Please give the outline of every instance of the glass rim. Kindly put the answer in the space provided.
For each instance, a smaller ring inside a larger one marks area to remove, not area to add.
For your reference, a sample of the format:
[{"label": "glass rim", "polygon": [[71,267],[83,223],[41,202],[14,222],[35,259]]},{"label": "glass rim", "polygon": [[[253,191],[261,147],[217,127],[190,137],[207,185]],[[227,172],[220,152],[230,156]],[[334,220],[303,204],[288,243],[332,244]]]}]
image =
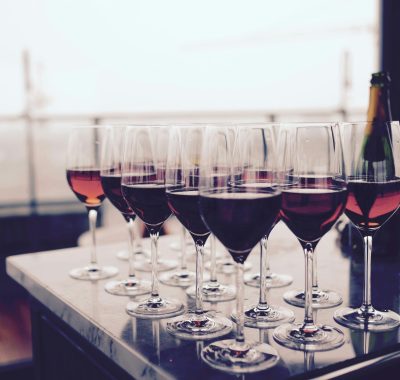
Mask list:
[{"label": "glass rim", "polygon": [[281,127],[282,126],[286,126],[309,127],[329,127],[337,125],[339,125],[340,122],[336,121],[330,121],[324,122],[320,121],[312,122],[306,122],[303,121],[299,122],[280,122]]},{"label": "glass rim", "polygon": [[363,121],[345,122],[339,122],[337,123],[341,126],[345,126],[349,125],[353,126],[360,125],[364,125],[370,123],[377,123],[394,124],[400,124],[400,121],[396,120],[391,120],[393,121],[386,121],[382,122],[376,121]]}]

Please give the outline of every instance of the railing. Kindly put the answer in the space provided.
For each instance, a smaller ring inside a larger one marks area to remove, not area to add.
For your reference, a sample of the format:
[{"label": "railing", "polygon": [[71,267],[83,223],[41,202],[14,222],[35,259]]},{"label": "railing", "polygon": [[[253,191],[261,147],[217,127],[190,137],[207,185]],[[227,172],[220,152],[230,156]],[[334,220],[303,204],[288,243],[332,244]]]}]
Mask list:
[{"label": "railing", "polygon": [[[0,167],[3,183],[0,187],[0,214],[18,213],[29,214],[53,212],[55,209],[77,205],[76,201],[67,187],[64,178],[64,162],[67,131],[72,125],[85,124],[123,124],[193,122],[213,122],[230,121],[234,122],[297,121],[330,121],[359,120],[364,118],[365,110],[361,109],[339,109],[287,110],[267,111],[263,110],[241,111],[227,111],[159,112],[85,114],[32,115],[28,114],[12,115],[0,115]],[[10,142],[9,133],[14,131],[9,127],[15,124],[20,127],[18,134],[18,142],[14,147]],[[15,164],[13,160],[19,152],[22,156],[17,159],[17,164],[15,168],[8,166]],[[1,161],[2,151],[5,151],[3,161]],[[19,193],[19,198],[14,196]],[[52,151],[51,146],[55,147]]]}]

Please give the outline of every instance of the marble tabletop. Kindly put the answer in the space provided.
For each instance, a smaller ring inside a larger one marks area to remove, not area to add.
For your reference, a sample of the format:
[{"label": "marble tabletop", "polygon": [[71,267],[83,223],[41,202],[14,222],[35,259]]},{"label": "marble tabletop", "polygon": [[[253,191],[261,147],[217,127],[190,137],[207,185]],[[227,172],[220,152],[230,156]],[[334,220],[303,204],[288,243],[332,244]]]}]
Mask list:
[{"label": "marble tabletop", "polygon": [[[133,318],[124,313],[128,298],[111,295],[104,291],[105,280],[90,282],[74,280],[68,276],[69,269],[87,264],[89,257],[89,247],[84,247],[7,257],[7,273],[33,296],[121,367],[135,378],[148,379],[229,379],[234,377],[210,368],[200,360],[200,351],[209,341],[199,342],[184,341],[172,337],[165,329],[167,320],[146,320]],[[345,333],[346,341],[342,347],[331,351],[312,354],[292,350],[282,347],[273,340],[272,330],[245,329],[246,337],[268,342],[278,350],[281,359],[277,366],[261,373],[246,375],[246,379],[265,379],[267,374],[269,379],[281,379],[341,363],[363,362],[369,355],[397,348],[400,341],[399,330],[376,334],[351,331],[336,324],[332,318],[334,309],[316,311],[317,322],[337,326]],[[321,241],[317,248],[319,286],[334,290],[342,295],[345,305],[357,305],[361,302],[363,271],[363,259],[347,257],[339,248],[337,231],[332,230]],[[268,250],[272,271],[279,273],[291,274],[295,281],[288,287],[272,289],[268,294],[269,302],[278,305],[284,305],[282,294],[289,289],[302,288],[304,280],[304,262],[301,247],[296,239],[283,224],[279,223],[271,233]],[[374,306],[399,311],[400,278],[398,264],[385,261],[373,260],[372,280]],[[127,275],[127,262],[119,260],[115,254],[126,247],[126,242],[98,246],[99,263],[118,266],[121,275]],[[170,248],[171,242],[179,240],[176,235],[161,237],[159,247],[160,257],[177,258],[180,254]],[[184,300],[190,307],[193,303],[187,297],[183,289],[160,285],[160,294]],[[258,298],[258,289],[245,286],[245,304],[256,303]],[[217,304],[215,308],[227,315],[234,309],[234,301]],[[248,259],[253,265],[253,271],[258,271],[259,251],[256,247]],[[296,321],[302,321],[304,309],[285,305],[295,311]],[[225,283],[234,283],[234,275],[221,275],[219,279]],[[149,273],[137,272],[141,278],[150,278]],[[189,265],[194,268],[194,259],[189,257]],[[149,241],[145,238],[144,245],[149,247]]]}]

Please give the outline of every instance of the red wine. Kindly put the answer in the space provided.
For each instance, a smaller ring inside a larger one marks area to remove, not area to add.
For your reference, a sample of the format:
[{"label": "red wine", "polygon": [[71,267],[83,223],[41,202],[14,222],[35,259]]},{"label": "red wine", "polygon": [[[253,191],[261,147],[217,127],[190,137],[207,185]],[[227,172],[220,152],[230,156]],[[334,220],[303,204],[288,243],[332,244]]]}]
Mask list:
[{"label": "red wine", "polygon": [[171,212],[168,206],[165,191],[166,188],[164,184],[152,183],[140,183],[142,184],[122,185],[122,193],[128,204],[132,208],[136,215],[140,217],[147,226],[149,228],[160,228],[164,222],[171,214]]},{"label": "red wine", "polygon": [[100,174],[100,170],[96,169],[67,169],[67,179],[68,183],[72,190],[80,201],[84,203],[88,207],[96,207],[100,206],[105,197],[101,182]]},{"label": "red wine", "polygon": [[392,215],[397,209],[400,203],[400,179],[386,182],[370,182],[359,180],[350,180],[348,184],[348,197],[346,205],[345,213],[354,224],[358,228],[363,232],[371,232],[381,227]]},{"label": "red wine", "polygon": [[275,221],[279,212],[281,204],[281,194],[273,193],[261,190],[258,192],[246,192],[237,188],[233,188],[222,191],[200,196],[200,205],[201,213],[206,224],[210,230],[224,245],[229,251],[233,258],[236,262],[243,263],[252,249],[271,228]]},{"label": "red wine", "polygon": [[316,242],[332,227],[344,210],[347,194],[346,190],[339,188],[314,188],[292,187],[282,191],[282,199],[281,218],[295,235],[299,239],[304,242]]},{"label": "red wine", "polygon": [[199,202],[199,193],[197,189],[184,188],[186,189],[167,190],[167,194],[168,204],[171,210],[178,219],[191,234],[194,238],[202,236],[203,237],[208,237],[210,231],[204,223],[200,215]]},{"label": "red wine", "polygon": [[132,209],[128,204],[124,198],[122,194],[121,185],[121,174],[110,174],[108,175],[101,175],[101,182],[104,192],[106,196],[110,201],[122,214],[126,220],[133,219],[136,217]]}]

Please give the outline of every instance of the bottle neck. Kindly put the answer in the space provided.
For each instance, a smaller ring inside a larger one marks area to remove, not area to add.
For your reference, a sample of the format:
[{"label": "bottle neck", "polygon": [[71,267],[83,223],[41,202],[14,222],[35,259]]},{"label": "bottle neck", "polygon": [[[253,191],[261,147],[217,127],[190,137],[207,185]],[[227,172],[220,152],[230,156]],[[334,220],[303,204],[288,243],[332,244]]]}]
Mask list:
[{"label": "bottle neck", "polygon": [[371,122],[383,122],[392,121],[390,103],[389,88],[382,86],[377,86],[371,85],[370,90],[369,103],[367,115],[367,120]]}]

